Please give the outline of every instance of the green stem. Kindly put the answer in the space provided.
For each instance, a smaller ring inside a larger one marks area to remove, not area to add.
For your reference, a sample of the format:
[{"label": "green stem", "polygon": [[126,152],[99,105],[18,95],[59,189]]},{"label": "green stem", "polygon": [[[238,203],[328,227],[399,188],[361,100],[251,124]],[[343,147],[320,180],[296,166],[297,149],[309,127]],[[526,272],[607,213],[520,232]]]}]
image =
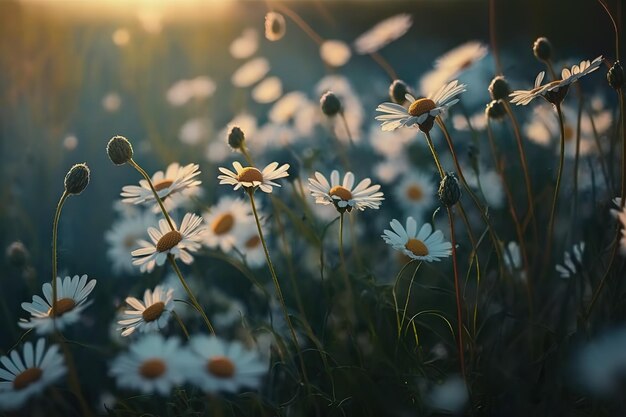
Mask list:
[{"label": "green stem", "polygon": [[394,284],[392,288],[392,295],[393,297],[396,316],[396,320],[398,335],[398,342],[401,336],[401,332],[402,324],[400,320],[399,310],[397,300],[397,287],[405,269],[412,265],[415,260],[411,260],[405,264],[397,275]]},{"label": "green stem", "polygon": [[427,140],[428,146],[431,152],[439,174],[442,180],[444,178],[445,174],[440,162],[439,158],[433,143],[430,135],[429,132],[424,132]]},{"label": "green stem", "polygon": [[280,304],[287,325],[288,325],[299,359],[302,372],[302,376],[308,387],[308,379],[305,365],[301,350],[299,346],[294,327],[289,316],[283,295],[273,263],[272,263],[264,236],[256,207],[254,196],[255,188],[248,188],[247,191],[249,196],[259,235],[263,248],[268,266],[275,288],[276,294]]},{"label": "green stem", "polygon": [[185,335],[187,340],[189,340],[190,337],[187,329],[180,317],[175,310],[172,310],[172,313],[182,330]]},{"label": "green stem", "polygon": [[343,245],[344,213],[340,213],[339,228],[339,252],[342,272],[344,276],[345,283],[347,295],[348,300],[347,301],[348,306],[347,311],[348,322],[351,322],[351,314],[353,314],[353,292],[352,287],[347,269],[344,252]]},{"label": "green stem", "polygon": [[170,252],[167,256],[167,258],[178,277],[183,287],[187,293],[193,306],[201,315],[207,327],[211,334],[215,335],[215,331],[211,323],[203,309],[200,305],[192,291],[186,282],[177,264],[173,255]]},{"label": "green stem", "polygon": [[[54,218],[53,224],[52,247],[52,312],[56,312],[57,296],[57,251],[58,229],[58,225],[62,209],[64,204],[66,200],[69,195],[66,190],[64,191],[57,205]],[[53,313],[53,321],[55,324],[56,317]]]},{"label": "green stem", "polygon": [[466,379],[466,375],[464,354],[463,331],[461,296],[459,283],[457,262],[456,241],[454,224],[454,220],[451,208],[447,206],[447,211],[451,235],[452,253],[454,280],[456,300],[457,319],[458,327],[458,346],[462,376],[465,381]]},{"label": "green stem", "polygon": [[177,230],[173,223],[168,213],[163,204],[162,200],[155,189],[153,184],[148,174],[131,158],[128,163],[135,168],[144,178],[148,183],[151,190],[160,208],[172,231]]},{"label": "green stem", "polygon": [[354,142],[347,120],[343,111],[342,109],[340,112],[340,116],[341,118],[347,133],[350,143],[351,146],[354,146]]},{"label": "green stem", "polygon": [[419,262],[417,266],[411,277],[411,278],[407,291],[402,317],[399,328],[402,329],[406,316],[406,311],[407,313],[413,283],[418,271],[420,268],[423,262]]},{"label": "green stem", "polygon": [[563,168],[564,164],[565,144],[564,121],[560,104],[554,104],[559,118],[560,132],[560,152],[559,163],[556,182],[552,205],[548,226],[546,245],[547,245],[545,257],[545,265],[549,264],[550,260],[552,245],[552,241],[554,230],[554,224],[558,200]]}]

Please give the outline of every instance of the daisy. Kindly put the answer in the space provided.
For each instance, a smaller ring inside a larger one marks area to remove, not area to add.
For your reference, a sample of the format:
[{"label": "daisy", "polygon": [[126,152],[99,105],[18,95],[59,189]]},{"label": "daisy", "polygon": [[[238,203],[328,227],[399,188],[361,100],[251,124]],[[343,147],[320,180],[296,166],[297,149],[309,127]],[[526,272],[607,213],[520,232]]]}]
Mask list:
[{"label": "daisy", "polygon": [[[164,203],[167,210],[171,210],[181,203],[181,200],[171,200],[174,195],[182,195],[187,197],[198,192],[197,186],[202,183],[195,178],[200,174],[199,165],[195,164],[189,164],[185,166],[181,166],[177,163],[172,163],[167,168],[165,172],[159,170],[152,176],[151,181],[158,195]],[[123,186],[121,195],[123,199],[122,201],[128,204],[134,204],[153,203],[153,212],[158,212],[160,208],[149,185],[148,181],[141,179],[138,186],[133,185]]]},{"label": "daisy", "polygon": [[176,82],[167,90],[166,97],[169,103],[173,106],[178,107],[183,105],[192,100],[200,101],[213,95],[217,87],[215,82],[207,76],[200,76],[192,79],[183,79]]},{"label": "daisy", "polygon": [[32,297],[32,302],[25,302],[21,304],[22,308],[31,314],[30,320],[20,319],[18,324],[21,328],[28,329],[35,328],[38,334],[49,334],[55,329],[55,325],[58,330],[63,330],[64,327],[75,323],[79,320],[82,312],[91,302],[86,299],[92,291],[96,284],[96,279],[89,280],[87,275],[80,276],[76,275],[72,278],[68,276],[63,279],[57,276],[57,297],[55,310],[53,311],[52,285],[49,283],[43,283],[42,290],[46,300],[37,295]]},{"label": "daisy", "polygon": [[587,60],[583,61],[578,65],[574,65],[571,69],[564,68],[561,73],[561,79],[555,80],[544,85],[540,85],[545,76],[545,71],[540,72],[536,77],[533,89],[529,90],[516,90],[510,94],[511,102],[520,105],[528,105],[535,97],[542,97],[549,102],[553,104],[559,104],[565,97],[571,84],[575,82],[580,78],[598,69],[602,63],[602,56],[599,56],[591,62]]},{"label": "daisy", "polygon": [[173,305],[173,297],[174,289],[157,285],[153,291],[146,289],[144,293],[143,302],[134,297],[127,297],[125,301],[133,310],[125,310],[121,320],[117,321],[122,327],[117,329],[122,331],[121,336],[128,336],[138,329],[142,332],[153,331],[157,331],[163,328],[167,324]]},{"label": "daisy", "polygon": [[214,336],[198,335],[192,337],[189,342],[189,348],[191,352],[189,364],[189,377],[192,383],[207,393],[226,392],[235,393],[244,387],[255,389],[259,387],[262,379],[268,370],[268,365],[256,351],[246,350],[240,342],[227,342]]},{"label": "daisy", "polygon": [[354,42],[355,49],[358,54],[371,54],[376,52],[388,44],[396,40],[405,34],[409,30],[413,23],[412,18],[409,14],[399,14],[381,21],[369,30],[358,37]]},{"label": "daisy", "polygon": [[130,346],[129,351],[116,357],[109,368],[109,374],[115,378],[119,387],[139,391],[145,394],[157,393],[166,397],[174,387],[179,386],[185,381],[186,371],[185,366],[189,359],[189,355],[186,350],[181,348],[179,338],[164,339],[159,333],[146,335]]},{"label": "daisy", "polygon": [[406,175],[394,189],[394,196],[396,200],[406,211],[415,214],[416,218],[421,218],[424,212],[433,205],[437,191],[435,184],[430,176],[418,171],[412,171],[410,174]]},{"label": "daisy", "polygon": [[452,246],[450,242],[444,241],[443,233],[439,230],[433,231],[432,226],[428,223],[423,224],[419,231],[417,229],[417,223],[413,217],[408,217],[406,223],[406,230],[397,219],[393,219],[390,223],[392,230],[384,230],[382,237],[385,242],[412,259],[429,262],[438,261],[442,258],[450,256],[452,252]]},{"label": "daisy", "polygon": [[332,67],[338,68],[346,64],[349,60],[351,56],[351,52],[349,46],[345,42],[338,40],[325,40],[320,47],[320,56],[325,63]]},{"label": "daisy", "polygon": [[386,102],[378,106],[376,110],[384,114],[375,117],[375,119],[382,122],[381,126],[383,131],[391,131],[404,126],[411,127],[409,126],[418,125],[419,129],[426,132],[430,131],[433,125],[435,117],[446,112],[451,106],[457,103],[459,99],[453,97],[467,90],[465,84],[459,84],[456,79],[440,88],[436,93],[430,95],[426,98],[416,99],[410,94],[406,95],[407,100],[410,104],[408,109],[400,105],[390,102]]},{"label": "daisy", "polygon": [[131,254],[132,250],[138,247],[137,242],[144,236],[147,229],[157,224],[157,218],[152,212],[147,210],[142,212],[137,211],[127,212],[123,212],[123,217],[115,221],[109,230],[105,234],[105,239],[108,245],[107,255],[112,265],[113,272],[117,274],[133,274],[137,272],[132,263],[133,258]]},{"label": "daisy", "polygon": [[62,356],[57,345],[52,345],[46,350],[44,338],[39,338],[33,348],[32,342],[26,342],[23,347],[23,355],[14,350],[8,355],[0,357],[1,366],[0,371],[0,411],[12,411],[21,408],[33,397],[41,393],[45,388],[61,379],[68,372]]},{"label": "daisy", "polygon": [[338,170],[333,170],[330,177],[330,182],[319,172],[315,172],[315,178],[309,178],[309,189],[314,198],[316,203],[324,205],[334,204],[338,211],[342,213],[346,211],[350,212],[355,208],[362,211],[366,208],[378,209],[381,203],[384,199],[383,194],[380,190],[380,185],[371,185],[371,180],[367,178],[361,181],[357,186],[353,188],[355,180],[353,172],[347,172],[341,182]]},{"label": "daisy", "polygon": [[277,100],[282,94],[282,83],[280,79],[276,76],[272,76],[266,78],[262,81],[252,90],[251,95],[254,101],[258,103],[264,104],[271,103]]},{"label": "daisy", "polygon": [[257,57],[245,63],[236,70],[231,77],[231,81],[234,86],[243,88],[252,86],[262,79],[270,71],[270,66],[268,60],[262,57]]},{"label": "daisy", "polygon": [[180,258],[184,263],[189,264],[193,262],[193,258],[189,252],[196,252],[201,246],[200,242],[203,238],[202,235],[205,229],[201,226],[202,218],[192,213],[186,213],[183,219],[179,230],[174,221],[174,226],[175,230],[171,230],[166,220],[162,218],[159,222],[159,229],[152,227],[148,228],[148,233],[153,243],[141,239],[138,243],[142,247],[132,252],[134,259],[132,264],[140,266],[141,272],[150,272],[154,269],[155,265],[159,266],[163,265],[168,255],[171,254],[176,258]]},{"label": "daisy", "polygon": [[[247,227],[242,229],[238,237],[238,242],[236,246],[239,252],[244,256],[246,264],[251,268],[258,268],[264,266],[266,261],[265,254],[263,248],[262,243],[255,225],[252,221]],[[265,230],[262,231],[265,235]]]},{"label": "daisy", "polygon": [[208,212],[204,213],[205,224],[208,225],[203,236],[203,242],[207,247],[212,248],[218,247],[225,253],[230,251],[237,242],[238,234],[242,228],[254,221],[250,211],[250,205],[241,199],[229,197],[222,197],[217,204],[211,207]]},{"label": "daisy", "polygon": [[556,265],[555,270],[560,273],[561,278],[569,278],[574,275],[578,272],[580,266],[582,266],[582,260],[584,252],[585,246],[585,242],[580,242],[572,247],[571,253],[567,251],[564,254],[564,261],[563,265]]},{"label": "daisy", "polygon": [[219,175],[220,184],[229,185],[233,185],[235,191],[242,187],[247,190],[259,188],[264,192],[271,193],[273,189],[273,186],[280,187],[280,185],[272,180],[287,177],[288,175],[289,164],[285,164],[279,167],[278,162],[273,162],[268,165],[261,171],[254,167],[243,167],[239,162],[235,161],[233,165],[235,172],[222,167],[218,168],[223,175]]},{"label": "daisy", "polygon": [[237,38],[233,40],[229,47],[229,51],[232,57],[238,59],[243,59],[251,57],[258,49],[259,39],[258,32],[254,29],[248,28],[243,30],[242,34]]}]

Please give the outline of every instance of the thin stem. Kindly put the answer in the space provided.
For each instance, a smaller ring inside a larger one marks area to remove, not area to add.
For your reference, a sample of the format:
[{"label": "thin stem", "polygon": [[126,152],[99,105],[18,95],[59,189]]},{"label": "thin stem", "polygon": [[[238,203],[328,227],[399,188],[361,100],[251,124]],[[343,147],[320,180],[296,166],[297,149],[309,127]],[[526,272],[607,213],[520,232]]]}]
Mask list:
[{"label": "thin stem", "polygon": [[401,336],[401,331],[402,325],[400,319],[398,306],[397,299],[397,287],[405,269],[412,265],[415,260],[411,260],[405,264],[397,275],[392,288],[392,295],[393,297],[396,316],[396,320],[398,333],[398,342]]},{"label": "thin stem", "polygon": [[573,172],[574,191],[573,192],[573,203],[571,225],[570,231],[575,230],[576,220],[578,212],[578,172],[580,156],[581,128],[583,101],[582,90],[577,82],[579,103],[578,104],[577,118],[576,139],[575,154]]},{"label": "thin stem", "polygon": [[343,272],[348,300],[347,301],[348,306],[347,311],[348,322],[351,322],[351,314],[354,314],[353,307],[353,293],[352,286],[347,269],[347,265],[345,260],[345,256],[343,246],[344,215],[345,213],[341,212],[339,220],[339,252],[342,272]]},{"label": "thin stem", "polygon": [[375,62],[385,71],[392,81],[398,78],[397,74],[394,70],[392,66],[377,52],[373,52],[369,54]]},{"label": "thin stem", "polygon": [[440,161],[438,155],[434,146],[431,138],[429,132],[424,132],[427,140],[428,146],[432,154],[433,158],[438,170],[441,179],[443,179],[445,175],[444,171],[440,163]]},{"label": "thin stem", "polygon": [[297,13],[285,6],[280,4],[272,3],[272,6],[277,10],[283,13],[287,16],[317,44],[321,46],[321,45],[325,40],[303,20]]},{"label": "thin stem", "polygon": [[557,80],[558,78],[553,66],[551,60],[548,60],[544,61],[552,78],[552,80]]},{"label": "thin stem", "polygon": [[351,146],[354,146],[354,141],[346,118],[343,110],[341,111],[340,112],[340,116],[342,120],[348,136],[350,143]]},{"label": "thin stem", "polygon": [[163,204],[162,200],[155,189],[153,184],[148,174],[131,158],[128,163],[135,168],[144,178],[148,182],[149,186],[152,191],[155,198],[164,216],[167,221],[169,226],[172,231],[177,230],[173,223],[168,213]]},{"label": "thin stem", "polygon": [[618,94],[620,114],[620,118],[622,123],[622,162],[621,160],[622,167],[621,198],[620,209],[624,209],[626,202],[626,119],[624,113],[624,105],[625,98],[622,89],[618,89]]},{"label": "thin stem", "polygon": [[463,379],[466,380],[466,375],[464,354],[463,331],[462,312],[460,288],[459,283],[457,263],[456,241],[453,214],[451,208],[447,206],[447,211],[451,235],[452,255],[454,278],[456,301],[458,332],[458,347],[460,358],[461,370]]},{"label": "thin stem", "polygon": [[502,74],[502,66],[498,46],[496,40],[496,19],[495,0],[489,0],[489,29],[491,48],[495,59],[496,69],[497,74]]},{"label": "thin stem", "polygon": [[598,0],[598,2],[603,8],[609,17],[612,23],[614,30],[615,36],[615,40],[616,58],[619,62],[620,58],[619,33],[618,26],[612,14],[603,0]]},{"label": "thin stem", "polygon": [[290,329],[290,333],[294,343],[299,359],[302,372],[302,376],[308,387],[308,380],[304,360],[302,354],[293,325],[289,316],[277,275],[270,257],[269,253],[260,222],[254,198],[254,188],[248,188],[247,190],[255,219],[259,235],[264,251],[266,259],[272,278],[275,288],[276,294],[280,304],[286,323]]},{"label": "thin stem", "polygon": [[173,255],[170,252],[167,256],[168,260],[178,277],[189,298],[191,303],[194,307],[201,315],[209,331],[215,336],[215,330],[203,309],[200,305],[192,291],[186,282],[177,264]]},{"label": "thin stem", "polygon": [[53,322],[56,323],[56,314],[53,313],[56,312],[57,296],[57,252],[58,230],[58,225],[62,209],[64,204],[66,200],[69,195],[66,190],[64,191],[57,205],[53,222],[52,249],[52,302]]},{"label": "thin stem", "polygon": [[400,325],[400,329],[402,328],[406,317],[406,313],[408,308],[413,283],[418,271],[420,268],[423,262],[419,262],[417,266],[411,277],[411,278],[407,291],[407,293],[401,320]]},{"label": "thin stem", "polygon": [[68,370],[68,382],[71,389],[78,400],[81,410],[82,415],[88,417],[93,415],[85,398],[83,393],[76,369],[75,362],[70,350],[61,334],[57,332],[57,336],[60,340],[60,343],[65,359]]},{"label": "thin stem", "polygon": [[249,165],[252,166],[254,165],[251,157],[244,142],[240,148],[241,152]]},{"label": "thin stem", "polygon": [[564,122],[560,104],[554,104],[559,118],[560,132],[560,152],[559,163],[556,182],[552,205],[550,217],[548,225],[547,238],[546,243],[547,245],[545,257],[545,265],[549,264],[550,260],[552,245],[552,241],[554,230],[554,224],[558,200],[563,168],[564,164],[565,144]]},{"label": "thin stem", "polygon": [[180,317],[175,310],[172,310],[172,313],[182,330],[185,335],[187,340],[189,340],[190,337],[187,329]]}]

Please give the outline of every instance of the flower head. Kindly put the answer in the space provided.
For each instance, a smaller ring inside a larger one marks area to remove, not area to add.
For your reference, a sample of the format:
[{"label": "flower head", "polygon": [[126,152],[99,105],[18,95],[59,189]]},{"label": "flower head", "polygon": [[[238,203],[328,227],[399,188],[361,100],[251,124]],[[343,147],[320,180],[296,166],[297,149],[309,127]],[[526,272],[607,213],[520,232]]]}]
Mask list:
[{"label": "flower head", "polygon": [[[18,324],[21,328],[28,329],[35,328],[38,334],[48,334],[54,331],[55,325],[58,330],[62,330],[66,326],[76,323],[80,318],[82,312],[91,302],[87,302],[87,298],[92,291],[96,284],[96,280],[88,280],[87,274],[80,277],[77,275],[72,278],[68,276],[63,279],[57,277],[57,298],[56,303],[53,303],[52,293],[52,285],[49,283],[44,283],[42,289],[45,299],[37,295],[32,297],[32,302],[25,302],[21,304],[22,308],[31,314],[30,320],[20,319]],[[53,304],[57,306],[53,310]]]},{"label": "flower head", "polygon": [[224,252],[228,252],[238,243],[238,236],[241,230],[254,222],[250,209],[250,205],[244,201],[238,198],[222,197],[217,204],[211,207],[209,211],[204,214],[205,222],[207,226],[206,230],[203,236],[203,241],[206,246],[210,248],[214,248],[218,247]]},{"label": "flower head", "polygon": [[87,186],[90,180],[90,170],[86,164],[82,163],[78,164],[73,165],[66,175],[64,181],[64,185],[66,193],[76,195],[80,194]]},{"label": "flower head", "polygon": [[582,260],[585,248],[585,242],[580,242],[573,246],[571,252],[567,251],[564,254],[564,260],[563,265],[556,265],[555,270],[560,274],[561,278],[569,278],[577,273],[582,265]]},{"label": "flower head", "polygon": [[273,41],[277,41],[281,39],[285,34],[286,30],[286,22],[284,17],[282,14],[275,12],[268,12],[265,17],[265,36],[268,40]]},{"label": "flower head", "polygon": [[166,325],[169,318],[170,312],[173,308],[173,297],[174,289],[160,286],[156,286],[153,291],[146,289],[144,293],[143,302],[134,297],[127,297],[125,301],[132,309],[130,310],[125,310],[123,315],[118,322],[122,327],[117,330],[122,330],[121,336],[128,336],[138,329],[142,332],[151,331],[157,331],[161,329]]},{"label": "flower head", "polygon": [[358,37],[354,42],[355,49],[358,54],[371,54],[379,50],[388,44],[396,40],[405,34],[410,28],[413,22],[412,17],[408,14],[399,14],[381,21],[369,30]]},{"label": "flower head", "polygon": [[152,227],[148,228],[148,233],[153,243],[143,240],[137,241],[141,248],[133,251],[132,254],[135,258],[132,264],[140,266],[141,272],[151,272],[155,266],[159,266],[163,265],[168,255],[172,255],[176,258],[180,258],[184,263],[189,264],[193,262],[193,258],[189,252],[196,252],[201,246],[200,242],[203,237],[204,228],[201,225],[203,218],[191,213],[186,213],[183,219],[179,230],[174,222],[174,230],[171,229],[166,220],[162,219],[159,222],[159,229]]},{"label": "flower head", "polygon": [[406,223],[406,229],[398,220],[394,219],[390,222],[391,230],[384,230],[382,237],[384,241],[395,249],[403,253],[412,259],[429,262],[436,261],[451,255],[452,246],[450,242],[445,242],[443,234],[440,230],[433,231],[432,226],[428,223],[423,224],[418,232],[416,220],[412,217],[408,217]]},{"label": "flower head", "polygon": [[351,211],[354,208],[362,211],[366,208],[378,209],[381,203],[384,199],[383,194],[380,190],[380,185],[371,185],[371,180],[367,178],[363,180],[354,188],[355,178],[351,172],[347,172],[341,182],[339,172],[335,170],[331,172],[330,182],[319,172],[315,172],[315,178],[309,178],[309,189],[318,204],[327,205],[333,203],[339,212]]},{"label": "flower head", "polygon": [[555,80],[544,85],[541,84],[545,76],[545,71],[540,72],[536,77],[533,89],[529,90],[516,90],[509,95],[512,103],[519,105],[528,105],[535,97],[542,97],[549,102],[553,104],[560,104],[566,96],[570,85],[582,77],[598,69],[602,63],[602,56],[599,56],[591,62],[587,60],[583,61],[578,65],[571,66],[571,70],[565,67],[561,73],[561,79]]},{"label": "flower head", "polygon": [[22,355],[14,350],[8,355],[0,357],[0,361],[3,365],[0,369],[0,410],[5,411],[17,410],[26,404],[28,400],[42,392],[45,388],[61,379],[68,372],[62,356],[57,345],[52,345],[46,351],[45,338],[39,338],[33,348],[32,342],[25,342]]},{"label": "flower head", "polygon": [[408,109],[398,104],[387,102],[378,106],[376,110],[384,114],[376,116],[376,120],[381,121],[382,130],[387,131],[391,131],[400,127],[417,125],[421,131],[428,132],[432,128],[435,117],[446,112],[451,106],[457,103],[460,99],[454,97],[462,92],[466,91],[466,84],[460,84],[455,80],[443,86],[435,93],[426,98],[415,99],[411,94],[406,94],[406,99],[410,104]]},{"label": "flower head", "polygon": [[220,184],[233,185],[235,190],[237,190],[242,187],[248,190],[255,190],[259,187],[263,192],[272,193],[273,186],[280,187],[280,185],[272,180],[287,177],[288,175],[289,164],[285,164],[279,167],[278,162],[269,163],[262,171],[255,167],[243,167],[237,160],[233,165],[235,172],[222,167],[218,168],[223,175],[219,175]]},{"label": "flower head", "polygon": [[114,222],[110,229],[105,234],[105,239],[108,245],[107,256],[111,263],[112,269],[115,274],[137,274],[137,269],[132,265],[133,258],[130,252],[138,247],[138,241],[143,238],[148,228],[157,225],[157,217],[149,210],[140,211],[133,208],[133,210],[127,213],[122,211],[123,216]]}]

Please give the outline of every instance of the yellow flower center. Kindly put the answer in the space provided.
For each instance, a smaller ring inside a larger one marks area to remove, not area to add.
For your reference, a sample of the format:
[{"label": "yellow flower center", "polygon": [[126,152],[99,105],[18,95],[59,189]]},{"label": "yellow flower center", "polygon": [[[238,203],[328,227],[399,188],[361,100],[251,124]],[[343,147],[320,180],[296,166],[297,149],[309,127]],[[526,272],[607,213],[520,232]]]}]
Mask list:
[{"label": "yellow flower center", "polygon": [[76,304],[73,298],[63,298],[58,300],[57,300],[55,308],[50,308],[47,314],[51,317],[59,317],[75,308]]},{"label": "yellow flower center", "polygon": [[231,230],[234,224],[235,220],[232,214],[228,213],[224,213],[216,217],[211,224],[211,228],[215,235],[221,235],[225,234]]},{"label": "yellow flower center", "polygon": [[249,249],[252,249],[258,246],[261,242],[259,236],[255,235],[251,237],[245,242],[245,247]]},{"label": "yellow flower center", "polygon": [[40,368],[34,367],[33,368],[29,368],[17,375],[13,381],[13,388],[18,391],[23,389],[36,382],[41,378],[43,372]]},{"label": "yellow flower center", "polygon": [[332,187],[329,192],[330,197],[331,196],[337,196],[343,200],[348,201],[352,198],[352,194],[349,190],[342,186],[338,185],[333,187]]},{"label": "yellow flower center", "polygon": [[215,356],[210,358],[207,364],[207,371],[213,375],[219,378],[229,378],[233,376],[235,372],[235,366],[233,362],[228,358],[224,356]]},{"label": "yellow flower center", "polygon": [[153,183],[153,185],[154,187],[157,192],[162,190],[172,185],[173,184],[173,180],[167,179],[163,179],[163,180]]},{"label": "yellow flower center", "polygon": [[416,117],[426,113],[434,109],[436,106],[433,100],[427,98],[423,98],[415,101],[410,105],[408,112],[410,115]]},{"label": "yellow flower center", "polygon": [[238,181],[243,182],[250,182],[248,183],[257,182],[263,182],[263,176],[261,172],[257,168],[253,167],[244,167],[238,175]]},{"label": "yellow flower center", "polygon": [[414,255],[423,257],[428,255],[429,251],[426,245],[421,240],[413,238],[410,238],[406,244],[405,243],[405,248],[412,252]]},{"label": "yellow flower center", "polygon": [[161,237],[157,243],[156,248],[158,252],[165,252],[173,248],[182,241],[182,236],[177,230],[173,230],[168,232]]},{"label": "yellow flower center", "polygon": [[424,195],[422,188],[418,185],[416,184],[412,184],[407,187],[406,191],[406,195],[409,200],[414,201],[421,201]]},{"label": "yellow flower center", "polygon": [[165,363],[162,359],[156,358],[152,358],[154,359],[149,359],[143,362],[139,368],[139,374],[147,379],[155,379],[161,376],[166,372],[167,368]]},{"label": "yellow flower center", "polygon": [[142,314],[143,320],[146,322],[151,322],[156,320],[160,317],[164,310],[165,306],[164,302],[159,301],[153,304],[145,309]]}]

